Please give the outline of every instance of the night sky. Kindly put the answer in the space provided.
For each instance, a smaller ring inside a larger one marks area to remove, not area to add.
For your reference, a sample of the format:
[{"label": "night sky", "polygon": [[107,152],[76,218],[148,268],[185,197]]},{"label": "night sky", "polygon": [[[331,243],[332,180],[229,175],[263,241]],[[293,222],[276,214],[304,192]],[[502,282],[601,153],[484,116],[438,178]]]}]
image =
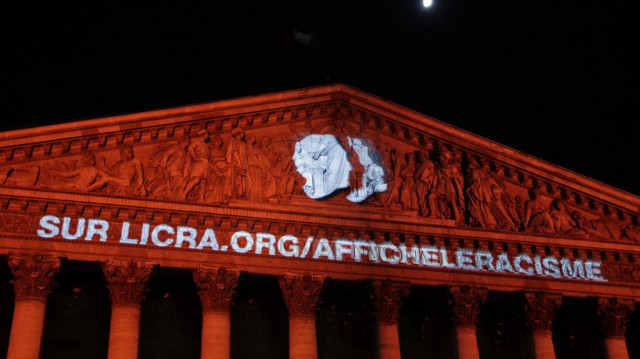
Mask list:
[{"label": "night sky", "polygon": [[42,5],[31,2],[9,0],[3,4],[3,65],[4,129],[9,129],[99,117],[342,82],[469,131],[627,191],[640,195],[640,156],[638,115],[640,58],[636,54],[640,32],[638,13],[630,1],[620,1],[436,0],[432,8],[423,10],[420,0],[384,1],[341,0],[307,1],[209,1],[204,5],[188,7],[174,3],[149,2],[145,7],[93,1],[83,5],[58,2]]}]

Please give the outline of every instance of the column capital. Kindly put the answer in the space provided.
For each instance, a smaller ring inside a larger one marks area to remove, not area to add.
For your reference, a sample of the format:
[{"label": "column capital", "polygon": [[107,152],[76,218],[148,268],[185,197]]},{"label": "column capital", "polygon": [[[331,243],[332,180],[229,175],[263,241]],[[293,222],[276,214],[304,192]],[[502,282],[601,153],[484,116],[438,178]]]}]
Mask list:
[{"label": "column capital", "polygon": [[392,324],[397,323],[400,307],[401,309],[401,300],[409,294],[409,282],[395,282],[388,280],[372,280],[373,291],[371,294],[376,317],[379,323],[387,323]]},{"label": "column capital", "polygon": [[34,298],[46,300],[54,283],[53,278],[54,274],[59,270],[60,264],[60,259],[51,255],[16,253],[10,253],[8,257],[8,264],[13,274],[14,278],[11,282],[13,283],[15,292],[15,299],[18,300],[25,298]]},{"label": "column capital", "polygon": [[279,284],[289,312],[289,318],[306,317],[311,318],[315,318],[316,306],[318,299],[323,287],[326,276],[303,274],[286,273],[279,277]]},{"label": "column capital", "polygon": [[130,305],[139,306],[144,298],[144,294],[148,288],[147,283],[150,277],[154,264],[142,262],[138,262],[135,260],[120,260],[110,259],[102,263],[103,272],[108,283],[108,287],[111,297],[112,306],[121,305]]},{"label": "column capital", "polygon": [[555,293],[533,292],[525,292],[524,295],[526,301],[525,303],[527,322],[534,330],[551,330],[552,328],[556,308],[560,307],[562,300],[562,295]]},{"label": "column capital", "polygon": [[238,282],[240,271],[226,268],[221,266],[216,268],[212,267],[200,266],[192,270],[194,280],[199,290],[198,291],[201,301],[203,312],[212,311],[218,311],[229,312],[234,292]]},{"label": "column capital", "polygon": [[600,319],[601,329],[606,337],[620,337],[624,338],[625,334],[627,318],[635,309],[635,305],[633,299],[625,299],[614,297],[609,298],[598,298],[598,307],[597,311]]},{"label": "column capital", "polygon": [[461,287],[451,287],[450,290],[451,295],[450,302],[453,312],[453,320],[456,326],[470,326],[475,328],[477,316],[480,311],[480,306],[487,298],[487,288],[463,286]]}]

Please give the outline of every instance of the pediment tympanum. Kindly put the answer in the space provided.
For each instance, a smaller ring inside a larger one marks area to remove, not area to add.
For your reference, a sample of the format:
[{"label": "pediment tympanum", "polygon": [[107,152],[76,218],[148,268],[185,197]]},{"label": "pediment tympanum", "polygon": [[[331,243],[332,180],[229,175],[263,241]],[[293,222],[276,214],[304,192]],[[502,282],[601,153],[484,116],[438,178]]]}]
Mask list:
[{"label": "pediment tympanum", "polygon": [[[318,198],[327,206],[339,206],[355,212],[366,206],[384,211],[402,211],[407,216],[452,220],[456,225],[503,231],[524,232],[608,240],[640,241],[640,230],[635,213],[554,182],[555,173],[546,177],[529,174],[524,163],[521,168],[503,163],[492,156],[501,149],[486,153],[465,149],[470,145],[462,141],[456,143],[383,116],[338,98],[330,101],[231,116],[201,115],[204,119],[185,120],[179,112],[173,116],[177,123],[158,126],[146,126],[100,135],[66,138],[63,131],[56,141],[24,143],[21,147],[4,147],[4,163],[0,168],[0,186],[125,197],[134,197],[182,203],[195,203],[214,206],[243,206],[258,202],[272,204],[272,208],[309,205],[316,208]],[[294,159],[295,150],[313,134],[332,137],[345,158],[342,164],[329,153],[314,153],[317,162],[325,161],[325,169],[303,171]],[[378,167],[378,189],[362,187],[368,177],[371,188],[371,172],[361,162],[353,138],[375,159],[370,167]],[[350,166],[339,181],[326,159],[335,166]],[[318,182],[313,196],[312,176],[322,179],[321,170],[326,178]],[[339,186],[325,195],[324,187]],[[82,122],[67,127],[84,127]]]},{"label": "pediment tympanum", "polygon": [[[524,238],[535,244],[541,237],[546,245],[557,240],[636,244],[640,239],[638,216],[640,198],[612,188],[343,85],[310,89],[110,118],[0,133],[0,192],[7,210],[48,212],[99,215],[108,211],[111,217],[137,221],[169,221],[177,218],[182,223],[226,223],[235,229],[240,222],[271,228],[267,221],[299,233],[322,234],[327,237],[368,238],[373,240],[449,242],[462,232],[477,238]],[[5,216],[1,231],[20,224]],[[636,268],[628,275],[640,277]],[[261,211],[259,217],[246,210]]]}]

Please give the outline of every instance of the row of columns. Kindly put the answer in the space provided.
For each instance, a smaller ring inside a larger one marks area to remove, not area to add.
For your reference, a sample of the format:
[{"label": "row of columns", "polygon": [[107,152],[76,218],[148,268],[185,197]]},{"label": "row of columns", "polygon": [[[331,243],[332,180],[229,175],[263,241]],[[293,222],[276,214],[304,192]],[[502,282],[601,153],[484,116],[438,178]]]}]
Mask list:
[{"label": "row of columns", "polygon": [[[15,306],[7,359],[35,359],[39,357],[47,297],[53,284],[53,276],[61,266],[59,260],[51,256],[10,254],[8,262],[14,276]],[[137,359],[141,305],[153,265],[134,261],[110,260],[102,264],[111,297],[112,307],[108,354],[109,359]],[[203,311],[202,324],[201,357],[209,359],[228,359],[230,355],[230,308],[240,272],[223,268],[199,267],[191,270],[198,289]],[[326,277],[287,273],[278,279],[289,312],[289,358],[294,359],[317,359],[316,326],[316,305]],[[409,292],[409,283],[374,280],[371,295],[377,320],[379,358],[384,359],[401,359],[398,329],[398,316],[402,300]],[[456,332],[459,359],[480,359],[476,335],[476,321],[482,304],[487,298],[487,288],[463,286],[450,288],[450,300]],[[556,359],[551,330],[555,311],[562,301],[561,294],[539,293],[525,293],[528,322],[533,330],[533,339],[536,359]],[[634,308],[634,301],[615,298],[598,298],[598,312],[606,339],[608,359],[629,359],[624,335],[627,318]]]}]

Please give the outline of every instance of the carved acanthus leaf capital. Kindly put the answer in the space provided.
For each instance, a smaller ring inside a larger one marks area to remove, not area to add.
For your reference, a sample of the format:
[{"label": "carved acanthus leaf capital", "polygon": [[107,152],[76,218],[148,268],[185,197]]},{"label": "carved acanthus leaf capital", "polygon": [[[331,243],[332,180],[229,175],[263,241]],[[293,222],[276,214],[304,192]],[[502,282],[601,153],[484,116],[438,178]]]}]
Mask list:
[{"label": "carved acanthus leaf capital", "polygon": [[377,320],[381,323],[397,323],[400,308],[402,299],[408,295],[409,291],[409,283],[405,282],[394,282],[387,280],[376,280],[372,282],[373,288],[373,292],[371,295]]},{"label": "carved acanthus leaf capital", "polygon": [[203,312],[210,311],[229,311],[232,301],[235,289],[238,283],[240,271],[228,269],[221,267],[216,268],[201,266],[192,270],[194,280],[199,290],[199,294],[201,301]]},{"label": "carved acanthus leaf capital", "polygon": [[125,261],[112,259],[102,263],[103,272],[108,283],[108,287],[110,292],[112,305],[140,305],[144,298],[144,294],[148,288],[147,283],[150,277],[154,265],[149,263],[143,263],[133,260]]},{"label": "carved acanthus leaf capital", "polygon": [[562,297],[560,294],[556,294],[539,292],[533,293],[529,292],[524,294],[526,300],[525,307],[526,307],[527,319],[528,324],[535,330],[552,330],[553,321],[555,314],[555,309],[561,305],[562,301]]},{"label": "carved acanthus leaf capital", "polygon": [[598,298],[598,313],[600,318],[601,328],[606,337],[624,337],[628,315],[632,313],[635,308],[634,301],[630,299],[622,299],[613,297],[611,298]]},{"label": "carved acanthus leaf capital", "polygon": [[315,318],[316,305],[324,284],[326,276],[303,275],[290,273],[286,273],[279,278],[279,284],[283,294],[289,313],[289,318],[304,317]]},{"label": "carved acanthus leaf capital", "polygon": [[16,300],[27,298],[37,298],[46,300],[54,283],[53,278],[54,274],[59,270],[60,265],[60,261],[57,257],[49,255],[15,253],[11,253],[8,258],[8,263],[14,277],[12,281],[15,289],[15,296]]},{"label": "carved acanthus leaf capital", "polygon": [[477,288],[465,286],[461,287],[450,287],[451,296],[450,303],[452,307],[453,315],[453,320],[456,326],[471,326],[475,327],[478,313],[479,314],[481,305],[487,298],[487,288]]}]

